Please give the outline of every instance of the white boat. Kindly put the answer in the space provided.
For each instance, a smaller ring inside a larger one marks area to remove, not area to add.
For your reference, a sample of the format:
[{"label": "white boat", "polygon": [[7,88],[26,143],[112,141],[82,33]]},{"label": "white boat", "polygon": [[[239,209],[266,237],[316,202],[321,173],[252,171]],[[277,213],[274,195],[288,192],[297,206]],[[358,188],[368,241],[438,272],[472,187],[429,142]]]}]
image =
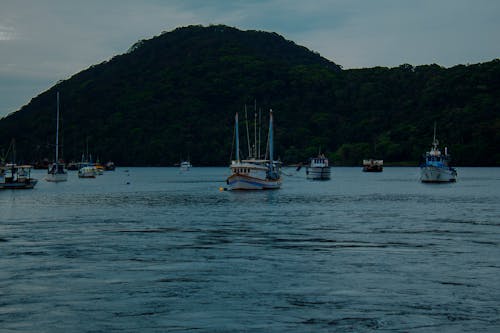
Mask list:
[{"label": "white boat", "polygon": [[97,170],[94,166],[90,165],[83,165],[85,166],[81,166],[78,171],[78,177],[81,178],[95,178],[97,174]]},{"label": "white boat", "polygon": [[188,161],[182,161],[180,164],[180,170],[183,171],[189,171],[192,166],[192,164]]},{"label": "white boat", "polygon": [[37,179],[31,178],[30,174],[32,167],[31,165],[25,165],[7,164],[6,166],[0,167],[0,189],[33,189],[37,182]]},{"label": "white boat", "polygon": [[314,158],[310,158],[309,164],[306,167],[306,178],[313,180],[329,180],[331,173],[328,159],[322,154],[319,154],[319,156]]},{"label": "white boat", "polygon": [[436,138],[436,127],[434,127],[434,137],[432,145],[431,150],[425,154],[425,162],[421,166],[421,174],[420,178],[421,182],[428,183],[438,183],[455,182],[457,177],[457,170],[449,166],[450,155],[449,155],[446,147],[443,155],[438,146],[438,141]]},{"label": "white boat", "polygon": [[273,160],[273,119],[272,110],[270,111],[269,130],[269,159],[258,159],[255,157],[251,159],[240,160],[239,144],[238,113],[235,117],[236,159],[232,161],[230,167],[231,175],[227,178],[226,182],[230,190],[254,190],[275,189],[279,189],[282,183],[280,167],[281,167],[281,162]]},{"label": "white boat", "polygon": [[67,181],[67,173],[64,167],[64,163],[61,163],[58,156],[59,144],[59,92],[57,92],[57,104],[56,127],[56,136],[55,155],[55,159],[53,164],[49,166],[47,175],[45,179],[50,182],[58,182]]}]

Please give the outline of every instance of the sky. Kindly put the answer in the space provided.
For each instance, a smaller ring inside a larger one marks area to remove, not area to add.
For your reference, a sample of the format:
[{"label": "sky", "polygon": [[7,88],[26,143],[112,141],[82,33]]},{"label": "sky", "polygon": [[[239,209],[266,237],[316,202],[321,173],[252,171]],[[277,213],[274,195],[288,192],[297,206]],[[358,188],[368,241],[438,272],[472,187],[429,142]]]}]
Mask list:
[{"label": "sky", "polygon": [[181,26],[223,24],[243,30],[259,30],[275,32],[318,53],[346,69],[381,66],[394,67],[407,63],[413,65],[434,64],[449,67],[459,64],[472,64],[489,61],[500,57],[500,0],[250,0],[0,0],[0,117],[18,110],[39,94],[50,88],[60,80],[64,80],[94,64],[100,63],[125,52],[139,39],[148,39]]}]

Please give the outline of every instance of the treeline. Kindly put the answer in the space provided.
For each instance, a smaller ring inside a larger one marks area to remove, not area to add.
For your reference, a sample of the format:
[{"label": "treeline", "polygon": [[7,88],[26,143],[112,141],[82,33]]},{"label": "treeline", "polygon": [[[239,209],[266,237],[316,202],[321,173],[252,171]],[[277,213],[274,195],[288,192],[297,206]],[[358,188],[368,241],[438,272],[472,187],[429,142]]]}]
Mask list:
[{"label": "treeline", "polygon": [[[499,141],[500,123],[499,115],[500,63],[498,59],[486,63],[445,68],[437,65],[412,66],[407,64],[394,68],[379,67],[355,70],[345,70],[317,54],[274,33],[240,30],[224,26],[191,26],[160,34],[154,38],[137,42],[127,53],[89,68],[58,84],[35,98],[18,112],[0,120],[0,146],[5,150],[15,137],[18,159],[28,162],[52,156],[55,128],[56,92],[61,94],[61,135],[65,160],[77,160],[88,149],[94,157],[124,165],[171,165],[189,157],[194,165],[227,165],[231,153],[234,113],[248,106],[249,119],[253,122],[254,102],[261,109],[265,125],[269,108],[275,111],[275,151],[285,163],[301,162],[321,151],[327,154],[337,165],[357,165],[366,157],[383,158],[386,162],[416,164],[432,140],[433,123],[437,123],[439,141],[450,149],[455,165],[500,165]],[[246,145],[243,121],[240,131],[242,146]]]}]

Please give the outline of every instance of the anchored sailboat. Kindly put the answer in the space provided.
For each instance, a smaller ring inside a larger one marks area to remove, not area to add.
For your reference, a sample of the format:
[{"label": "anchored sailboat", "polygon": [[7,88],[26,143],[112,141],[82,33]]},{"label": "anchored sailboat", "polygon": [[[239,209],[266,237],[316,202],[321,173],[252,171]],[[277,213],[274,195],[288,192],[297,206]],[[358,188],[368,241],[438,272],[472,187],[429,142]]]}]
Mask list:
[{"label": "anchored sailboat", "polygon": [[67,181],[67,173],[64,167],[64,163],[59,162],[59,155],[58,157],[59,149],[59,92],[57,92],[57,104],[56,127],[56,136],[55,155],[55,159],[53,164],[49,166],[47,175],[45,179],[50,182],[58,182]]}]

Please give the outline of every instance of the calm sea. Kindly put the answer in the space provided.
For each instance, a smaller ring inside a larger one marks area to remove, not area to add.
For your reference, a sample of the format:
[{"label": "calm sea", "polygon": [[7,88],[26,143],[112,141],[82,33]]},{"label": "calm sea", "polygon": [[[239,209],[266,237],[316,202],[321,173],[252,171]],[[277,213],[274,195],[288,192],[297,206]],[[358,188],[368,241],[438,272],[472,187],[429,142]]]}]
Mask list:
[{"label": "calm sea", "polygon": [[195,168],[182,174],[177,168],[120,168],[93,179],[79,179],[75,173],[70,173],[68,182],[56,184],[43,181],[44,171],[34,172],[40,182],[33,191],[0,191],[0,332],[396,332],[500,332],[500,168],[458,168],[458,183],[437,185],[419,183],[417,168],[387,168],[380,174],[363,173],[360,168],[333,168],[331,181],[306,181],[304,170],[286,169],[283,188],[277,191],[249,192],[219,191],[227,175],[227,168]]}]

